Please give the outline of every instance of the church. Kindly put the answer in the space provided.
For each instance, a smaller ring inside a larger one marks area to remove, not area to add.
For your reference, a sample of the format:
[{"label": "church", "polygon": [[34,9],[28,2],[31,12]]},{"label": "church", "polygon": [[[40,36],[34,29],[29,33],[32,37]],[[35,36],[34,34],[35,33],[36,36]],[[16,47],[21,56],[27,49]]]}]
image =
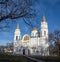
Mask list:
[{"label": "church", "polygon": [[19,26],[18,24],[17,26],[14,33],[14,47],[13,52],[14,54],[27,55],[37,55],[48,56],[49,54],[49,46],[48,33],[48,22],[47,24],[46,19],[44,15],[42,18],[42,20],[40,26],[40,31],[38,34],[38,29],[37,28],[33,28],[30,35],[26,34],[22,37],[21,36],[21,32]]}]

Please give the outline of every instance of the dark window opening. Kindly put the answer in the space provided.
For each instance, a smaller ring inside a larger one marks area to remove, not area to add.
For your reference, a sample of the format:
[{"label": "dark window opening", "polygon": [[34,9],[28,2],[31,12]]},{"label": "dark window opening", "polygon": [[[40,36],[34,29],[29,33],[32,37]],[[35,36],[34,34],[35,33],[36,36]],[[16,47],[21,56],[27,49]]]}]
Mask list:
[{"label": "dark window opening", "polygon": [[18,36],[16,36],[16,40],[18,40]]},{"label": "dark window opening", "polygon": [[19,39],[20,41],[20,37],[19,35]]},{"label": "dark window opening", "polygon": [[46,36],[46,31],[44,31],[44,36]]}]

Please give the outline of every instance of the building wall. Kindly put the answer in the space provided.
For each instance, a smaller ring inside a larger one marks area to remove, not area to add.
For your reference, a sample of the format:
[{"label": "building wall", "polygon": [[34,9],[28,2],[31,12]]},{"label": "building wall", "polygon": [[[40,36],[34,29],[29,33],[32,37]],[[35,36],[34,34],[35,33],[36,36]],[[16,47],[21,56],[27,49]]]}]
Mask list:
[{"label": "building wall", "polygon": [[[24,54],[29,55],[27,54],[34,55],[49,55],[49,51],[48,46],[49,48],[48,37],[48,25],[46,21],[45,22],[45,17],[43,17],[43,21],[41,23],[40,33],[40,37],[38,37],[38,31],[35,27],[31,32],[31,36],[30,36],[27,34],[24,35],[22,39],[21,38],[21,33],[19,29],[19,26],[17,26],[17,27],[14,34],[14,53],[17,54]],[[16,36],[18,36],[18,39],[16,39]],[[20,38],[19,39],[19,37],[20,37]]]}]

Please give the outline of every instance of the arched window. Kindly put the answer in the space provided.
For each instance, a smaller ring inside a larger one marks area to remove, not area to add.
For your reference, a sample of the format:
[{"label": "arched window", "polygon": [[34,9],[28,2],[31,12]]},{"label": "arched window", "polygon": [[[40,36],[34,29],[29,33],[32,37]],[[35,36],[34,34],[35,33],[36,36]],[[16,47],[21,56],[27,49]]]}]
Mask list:
[{"label": "arched window", "polygon": [[18,36],[16,36],[16,40],[18,40]]},{"label": "arched window", "polygon": [[46,31],[44,31],[44,36],[46,36]]}]

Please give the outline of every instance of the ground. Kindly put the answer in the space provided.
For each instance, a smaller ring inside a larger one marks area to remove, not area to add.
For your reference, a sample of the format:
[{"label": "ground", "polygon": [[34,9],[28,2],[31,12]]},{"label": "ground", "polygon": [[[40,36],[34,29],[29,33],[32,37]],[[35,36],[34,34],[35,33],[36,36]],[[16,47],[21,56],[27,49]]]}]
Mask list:
[{"label": "ground", "polygon": [[[20,55],[13,55],[6,53],[0,53],[0,62],[34,62],[30,59],[29,59],[22,55],[18,56]],[[29,56],[35,58],[39,60],[41,60],[45,62],[60,62],[60,57],[58,56]]]}]

